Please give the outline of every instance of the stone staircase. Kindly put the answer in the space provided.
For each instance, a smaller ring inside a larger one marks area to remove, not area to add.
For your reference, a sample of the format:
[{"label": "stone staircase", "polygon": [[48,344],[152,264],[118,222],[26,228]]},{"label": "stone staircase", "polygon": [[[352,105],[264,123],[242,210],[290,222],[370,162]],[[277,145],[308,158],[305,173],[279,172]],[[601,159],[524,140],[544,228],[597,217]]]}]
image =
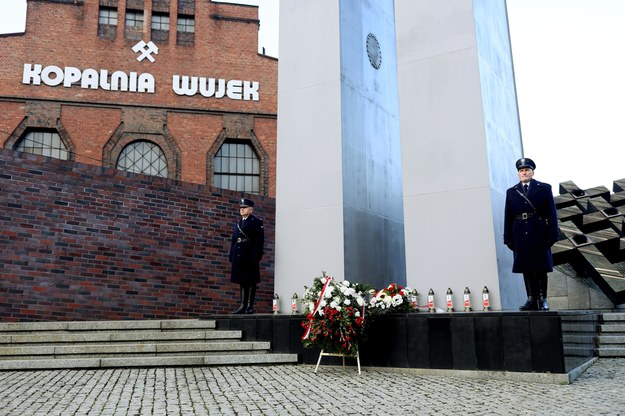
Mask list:
[{"label": "stone staircase", "polygon": [[234,365],[265,364],[296,364],[298,360],[297,354],[272,354],[270,342],[251,341],[247,342],[242,341],[242,330],[216,330],[216,321],[204,320],[140,320],[135,321],[89,321],[53,322],[0,323],[0,370],[26,370],[94,368]]},{"label": "stone staircase", "polygon": [[599,357],[625,357],[625,312],[614,312],[612,313],[603,313],[600,324],[596,350]]}]

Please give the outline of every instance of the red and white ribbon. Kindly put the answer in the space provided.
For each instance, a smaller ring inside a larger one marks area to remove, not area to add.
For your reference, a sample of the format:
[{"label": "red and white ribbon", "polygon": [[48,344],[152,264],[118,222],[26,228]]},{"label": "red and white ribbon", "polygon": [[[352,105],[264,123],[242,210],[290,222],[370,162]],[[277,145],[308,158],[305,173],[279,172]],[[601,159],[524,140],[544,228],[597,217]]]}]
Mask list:
[{"label": "red and white ribbon", "polygon": [[321,306],[321,302],[332,278],[331,276],[328,276],[326,281],[321,291],[318,299],[316,303],[313,311],[307,317],[308,321],[308,325],[304,335],[302,337],[303,340],[308,339],[311,329],[314,316],[319,310]]}]

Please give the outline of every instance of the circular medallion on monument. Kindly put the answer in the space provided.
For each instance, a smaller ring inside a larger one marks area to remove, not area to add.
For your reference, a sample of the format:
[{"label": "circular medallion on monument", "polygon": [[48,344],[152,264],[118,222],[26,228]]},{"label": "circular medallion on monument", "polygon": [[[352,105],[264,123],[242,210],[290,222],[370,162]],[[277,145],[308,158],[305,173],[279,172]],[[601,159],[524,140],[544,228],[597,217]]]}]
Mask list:
[{"label": "circular medallion on monument", "polygon": [[382,62],[382,58],[380,45],[376,37],[371,33],[369,33],[366,40],[366,48],[368,57],[371,64],[375,69],[379,69]]}]

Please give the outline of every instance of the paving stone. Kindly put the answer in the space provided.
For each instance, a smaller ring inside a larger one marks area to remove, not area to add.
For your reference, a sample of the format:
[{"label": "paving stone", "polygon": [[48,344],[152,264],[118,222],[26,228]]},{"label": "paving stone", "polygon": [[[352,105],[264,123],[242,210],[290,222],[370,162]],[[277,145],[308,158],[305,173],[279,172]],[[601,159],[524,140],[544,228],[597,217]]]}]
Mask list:
[{"label": "paving stone", "polygon": [[622,414],[625,404],[622,388],[625,383],[625,359],[600,358],[571,384],[549,384],[510,380],[453,376],[426,375],[364,367],[360,377],[354,366],[342,367],[323,366],[314,374],[314,366],[297,365],[265,366],[146,368],[87,370],[17,371],[0,372],[0,414],[9,416],[36,415],[332,415],[340,414],[351,415],[425,414],[437,415],[532,415],[536,414],[567,415]]}]

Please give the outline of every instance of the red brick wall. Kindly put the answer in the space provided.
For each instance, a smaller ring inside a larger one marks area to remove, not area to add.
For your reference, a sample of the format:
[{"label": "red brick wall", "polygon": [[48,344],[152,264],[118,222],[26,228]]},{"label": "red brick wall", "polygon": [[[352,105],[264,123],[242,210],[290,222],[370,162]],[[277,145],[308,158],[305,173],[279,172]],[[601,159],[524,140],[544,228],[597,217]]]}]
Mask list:
[{"label": "red brick wall", "polygon": [[[0,147],[11,147],[10,137],[20,123],[28,127],[56,127],[58,118],[75,147],[75,160],[96,165],[114,165],[115,161],[107,160],[106,143],[117,139],[125,133],[167,135],[181,153],[168,157],[168,164],[173,165],[171,158],[180,158],[180,167],[177,179],[202,184],[211,184],[211,178],[207,177],[207,149],[211,149],[223,128],[227,139],[250,139],[250,133],[233,130],[224,125],[216,126],[226,114],[262,119],[263,133],[258,135],[257,151],[268,158],[271,170],[265,174],[271,180],[265,193],[275,197],[275,166],[277,126],[277,59],[258,54],[258,8],[200,0],[194,1],[195,30],[193,47],[176,44],[176,20],[179,0],[169,0],[170,22],[169,41],[157,43],[159,51],[155,62],[137,61],[137,54],[131,50],[138,39],[126,39],[124,27],[126,4],[134,4],[129,0],[121,0],[107,4],[117,4],[118,22],[113,40],[98,36],[98,18],[99,0],[65,1],[32,0],[28,2],[26,29],[24,34],[0,36]],[[77,85],[71,87],[22,84],[23,65],[27,63],[84,69],[147,73],[155,76],[155,94],[84,89]],[[260,82],[259,101],[207,98],[198,94],[192,97],[175,95],[172,86],[173,74]],[[144,24],[142,38],[146,43],[151,40],[150,23],[154,0],[143,0]],[[31,108],[27,119],[26,108]]]},{"label": "red brick wall", "polygon": [[102,149],[110,137],[120,124],[121,118],[121,112],[119,109],[103,108],[95,108],[67,105],[61,106],[61,122],[74,142],[76,155],[75,161],[91,164],[95,164],[100,165],[100,161],[102,157]]},{"label": "red brick wall", "polygon": [[[230,265],[227,258],[232,227],[237,218],[239,193],[188,183],[123,172],[75,162],[63,161],[0,149],[0,321],[151,319],[196,317],[208,313],[230,313],[237,305],[239,287],[229,282]],[[265,221],[266,241],[257,306],[259,312],[270,312],[273,287],[275,201],[270,197],[249,196],[257,202],[256,214]]]},{"label": "red brick wall", "polygon": [[206,156],[215,140],[223,129],[223,121],[222,116],[206,114],[182,114],[168,113],[167,125],[171,133],[174,137],[180,138],[180,145],[182,165],[181,180],[185,181],[194,182],[206,183],[207,179],[207,166]]}]

